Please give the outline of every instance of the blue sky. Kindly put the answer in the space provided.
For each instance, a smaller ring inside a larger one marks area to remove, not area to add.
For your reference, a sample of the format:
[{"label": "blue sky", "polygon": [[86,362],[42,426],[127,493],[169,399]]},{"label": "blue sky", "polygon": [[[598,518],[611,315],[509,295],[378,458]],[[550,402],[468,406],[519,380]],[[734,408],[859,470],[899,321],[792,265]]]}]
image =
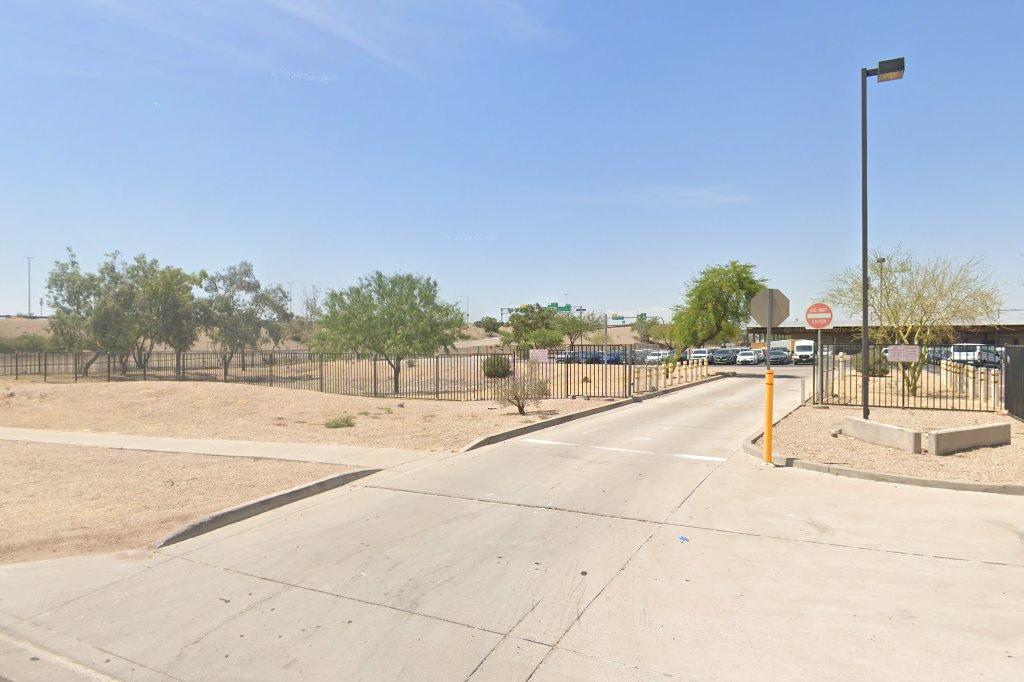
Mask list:
[{"label": "blue sky", "polygon": [[1016,2],[650,2],[471,0],[226,0],[5,2],[0,29],[3,159],[0,169],[0,314],[26,311],[26,255],[33,256],[33,312],[50,266],[70,245],[90,269],[109,251],[141,253],[190,270],[215,270],[250,259],[264,281],[325,289],[346,287],[371,270],[418,272],[436,278],[449,301],[467,298],[474,319],[523,302],[569,301],[598,311],[663,313],[680,299],[686,281],[704,266],[736,259],[756,263],[759,273],[789,296],[796,313],[817,299],[831,273],[860,261],[859,68],[904,55],[908,72],[901,82],[869,85],[871,234],[873,247],[903,245],[920,253],[981,257],[1004,292],[1004,308],[1024,308],[1024,93],[1023,4]]}]

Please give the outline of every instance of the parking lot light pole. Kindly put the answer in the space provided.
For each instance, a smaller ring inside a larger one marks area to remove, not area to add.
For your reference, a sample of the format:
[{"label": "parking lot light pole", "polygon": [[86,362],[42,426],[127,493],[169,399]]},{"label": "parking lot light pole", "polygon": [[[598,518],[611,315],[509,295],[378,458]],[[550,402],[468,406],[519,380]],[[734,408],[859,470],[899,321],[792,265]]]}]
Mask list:
[{"label": "parking lot light pole", "polygon": [[862,415],[865,420],[869,418],[868,396],[869,384],[869,321],[868,298],[868,214],[867,191],[867,78],[876,76],[879,82],[883,82],[902,79],[905,71],[905,61],[903,57],[879,62],[877,69],[861,68],[861,76],[862,190],[862,337],[861,360],[862,387]]}]

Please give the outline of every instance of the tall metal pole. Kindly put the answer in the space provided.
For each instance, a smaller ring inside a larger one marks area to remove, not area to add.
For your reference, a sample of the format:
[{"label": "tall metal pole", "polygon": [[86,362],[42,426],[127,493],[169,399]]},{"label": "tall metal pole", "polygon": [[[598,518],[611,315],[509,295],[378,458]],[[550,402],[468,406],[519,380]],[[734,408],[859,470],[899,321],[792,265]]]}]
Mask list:
[{"label": "tall metal pole", "polygon": [[28,265],[28,276],[27,280],[28,284],[28,316],[32,318],[31,302],[32,304],[31,287],[31,261],[33,257],[29,256],[26,256],[27,261]]},{"label": "tall metal pole", "polygon": [[861,364],[862,416],[865,420],[869,418],[868,396],[869,384],[869,322],[868,295],[868,209],[867,186],[867,82],[868,72],[867,68],[861,68],[861,124],[862,139],[861,143],[862,159],[862,333]]},{"label": "tall metal pole", "polygon": [[768,292],[766,330],[766,352],[765,357],[766,369],[766,373],[771,370],[771,360],[770,356],[771,346],[771,336],[772,310],[772,291],[770,288]]}]

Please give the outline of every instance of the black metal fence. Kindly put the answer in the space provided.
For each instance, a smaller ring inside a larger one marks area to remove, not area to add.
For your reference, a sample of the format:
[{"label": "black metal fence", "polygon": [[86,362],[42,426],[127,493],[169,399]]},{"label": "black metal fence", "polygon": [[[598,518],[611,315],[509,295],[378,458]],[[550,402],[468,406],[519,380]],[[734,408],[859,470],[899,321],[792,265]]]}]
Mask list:
[{"label": "black metal fence", "polygon": [[[75,353],[18,352],[0,354],[0,377],[45,382],[129,381],[142,380],[214,381],[272,386],[348,395],[449,400],[487,400],[496,398],[504,384],[526,373],[546,381],[551,398],[590,397],[622,398],[656,389],[666,381],[662,373],[646,371],[643,357],[632,345],[576,346],[572,350],[565,348],[531,354],[527,351],[405,356],[393,364],[382,356],[354,353],[323,353],[287,351],[249,351],[230,355],[214,352],[154,352],[142,363],[128,356],[89,352]],[[484,363],[502,362],[494,357],[507,360],[508,376],[488,376]]]},{"label": "black metal fence", "polygon": [[1012,346],[1005,349],[1005,409],[1017,418],[1024,419],[1024,346]]},{"label": "black metal fence", "polygon": [[[1004,388],[1009,391],[1006,374],[1003,370],[1003,349],[977,344],[960,344],[940,346],[870,346],[867,365],[869,406],[978,411],[995,411],[1003,407]],[[861,345],[823,345],[821,363],[814,366],[814,400],[816,404],[857,406],[862,404],[862,358]]]}]

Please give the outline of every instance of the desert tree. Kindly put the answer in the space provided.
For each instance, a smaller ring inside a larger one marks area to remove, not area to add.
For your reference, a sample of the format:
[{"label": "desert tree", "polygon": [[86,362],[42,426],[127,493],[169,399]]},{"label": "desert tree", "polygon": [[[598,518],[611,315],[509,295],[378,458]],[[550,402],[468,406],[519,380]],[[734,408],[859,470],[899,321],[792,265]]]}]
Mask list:
[{"label": "desert tree", "polygon": [[[996,322],[1001,301],[999,290],[988,274],[980,258],[956,259],[940,255],[921,260],[900,247],[886,252],[875,250],[869,262],[868,314],[871,325],[871,341],[878,344],[935,345],[955,340],[955,326]],[[832,276],[823,297],[852,317],[860,318],[862,314],[862,273],[860,268],[851,266]],[[909,393],[915,396],[927,357],[923,352],[918,362],[902,365],[903,380]]]},{"label": "desert tree", "polygon": [[671,338],[683,347],[700,347],[710,342],[740,337],[743,328],[750,319],[750,300],[763,287],[765,280],[757,277],[754,265],[731,260],[728,264],[709,266],[690,280],[684,293],[684,302],[674,307],[672,322]]},{"label": "desert tree", "polygon": [[595,313],[589,313],[577,316],[569,314],[560,315],[556,318],[555,327],[567,341],[571,351],[586,335],[603,328],[604,324],[603,317]]},{"label": "desert tree", "polygon": [[131,262],[123,261],[119,252],[109,253],[94,273],[83,272],[74,252],[69,247],[67,261],[56,261],[47,279],[48,300],[54,312],[50,325],[57,348],[74,352],[89,351],[94,354],[82,366],[82,373],[86,374],[101,352],[116,356],[124,370],[130,356],[140,368],[145,366],[156,342],[156,318],[147,296],[152,282],[159,271],[159,263],[140,254]]},{"label": "desert tree", "polygon": [[650,318],[638,319],[630,325],[631,330],[636,333],[640,342],[646,344],[651,343],[652,339],[651,332],[657,324],[654,319]]},{"label": "desert tree", "polygon": [[198,338],[203,312],[202,303],[195,296],[195,289],[201,286],[206,276],[205,272],[190,274],[179,268],[173,267],[163,267],[147,282],[144,294],[144,299],[154,319],[153,335],[156,341],[170,347],[175,354],[175,376],[183,379],[183,354],[195,345]]},{"label": "desert tree", "polygon": [[255,274],[253,264],[243,261],[205,278],[203,286],[206,296],[202,299],[201,310],[202,327],[217,347],[226,373],[235,354],[242,353],[244,370],[244,352],[247,348],[256,349],[268,338],[275,346],[279,343],[284,332],[284,324],[290,317],[287,291],[281,285],[264,287]]},{"label": "desert tree", "polygon": [[491,316],[485,316],[480,322],[481,327],[487,335],[492,336],[496,335],[499,331],[501,326],[499,320]]},{"label": "desert tree", "polygon": [[462,335],[464,317],[461,308],[440,299],[437,282],[431,278],[405,273],[390,275],[375,271],[347,289],[331,291],[326,295],[323,318],[313,346],[318,350],[343,352],[348,351],[371,353],[382,358],[392,368],[394,393],[398,393],[402,359],[415,354],[432,354],[441,349],[449,349]]}]

